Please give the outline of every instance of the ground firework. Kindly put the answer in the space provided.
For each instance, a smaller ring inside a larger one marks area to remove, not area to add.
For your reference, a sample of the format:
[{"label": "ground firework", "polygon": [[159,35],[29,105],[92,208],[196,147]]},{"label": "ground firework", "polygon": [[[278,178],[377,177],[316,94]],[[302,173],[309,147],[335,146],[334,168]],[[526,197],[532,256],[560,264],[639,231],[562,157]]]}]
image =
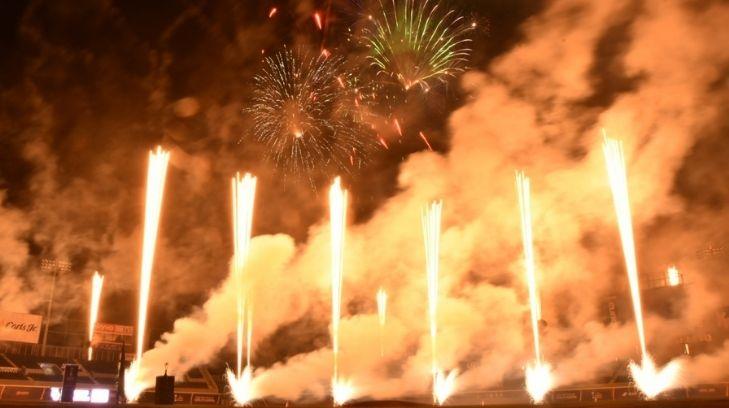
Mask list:
[{"label": "ground firework", "polygon": [[381,76],[394,79],[406,89],[417,86],[427,91],[434,82],[444,80],[463,70],[471,51],[469,45],[471,41],[469,35],[473,26],[453,10],[442,8],[434,1],[392,0],[387,4],[387,0],[380,0],[380,11],[371,18],[372,22],[363,32],[364,40],[370,51],[368,58]]},{"label": "ground firework", "polygon": [[268,147],[269,156],[277,165],[288,173],[310,175],[313,170],[331,167],[338,171],[348,171],[362,164],[376,140],[359,120],[357,107],[358,89],[352,85],[352,78],[345,72],[343,59],[337,56],[313,55],[285,50],[265,59],[263,69],[254,79],[255,83],[252,104],[247,110],[252,116],[254,137]]}]

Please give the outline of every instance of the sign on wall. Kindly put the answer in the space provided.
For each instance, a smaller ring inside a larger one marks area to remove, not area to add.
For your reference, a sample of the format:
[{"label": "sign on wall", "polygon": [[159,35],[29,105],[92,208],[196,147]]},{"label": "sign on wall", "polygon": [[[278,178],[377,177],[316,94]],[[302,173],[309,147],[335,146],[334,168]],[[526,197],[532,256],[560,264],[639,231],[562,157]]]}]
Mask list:
[{"label": "sign on wall", "polygon": [[0,311],[0,341],[9,341],[29,343],[38,343],[41,327],[43,317],[39,315],[28,314]]}]

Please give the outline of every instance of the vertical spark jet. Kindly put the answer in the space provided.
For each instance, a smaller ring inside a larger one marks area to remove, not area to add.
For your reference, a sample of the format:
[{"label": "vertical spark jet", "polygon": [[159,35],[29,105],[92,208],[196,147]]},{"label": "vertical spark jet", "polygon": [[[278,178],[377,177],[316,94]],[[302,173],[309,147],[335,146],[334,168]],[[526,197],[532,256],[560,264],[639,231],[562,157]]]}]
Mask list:
[{"label": "vertical spark jet", "polygon": [[348,192],[341,187],[341,181],[338,176],[334,181],[329,192],[330,220],[331,260],[332,315],[332,327],[331,331],[333,356],[333,373],[331,385],[332,398],[335,405],[342,405],[351,398],[354,390],[350,382],[340,378],[339,361],[340,344],[339,339],[339,329],[341,314],[341,310],[343,275],[343,264]]},{"label": "vertical spark jet", "polygon": [[[251,298],[250,293],[246,296],[243,278],[244,270],[250,247],[255,193],[257,179],[247,172],[243,178],[238,174],[231,180],[232,192],[233,228],[234,254],[233,259],[233,272],[236,285],[236,315],[237,319],[236,332],[236,344],[237,356],[235,373],[228,369],[226,375],[234,398],[237,404],[242,405],[247,403],[253,398],[251,356],[252,322],[253,315]],[[243,368],[243,345],[246,341],[246,364]]]},{"label": "vertical spark jet", "polygon": [[638,273],[627,181],[627,174],[622,146],[622,142],[604,136],[603,150],[620,234],[626,269],[628,277],[633,308],[641,353],[641,366],[631,361],[629,365],[631,375],[637,387],[648,399],[652,399],[662,392],[674,386],[681,365],[675,360],[670,362],[661,370],[657,370],[653,361],[647,350],[643,319]]},{"label": "vertical spark jet", "polygon": [[140,277],[140,290],[138,312],[136,355],[125,375],[127,399],[134,402],[141,392],[146,388],[151,385],[151,381],[143,376],[143,371],[141,365],[141,357],[144,350],[144,343],[146,332],[147,315],[153,264],[162,202],[169,158],[169,153],[158,146],[155,151],[150,151],[148,168],[143,240],[142,261]]},{"label": "vertical spark jet", "polygon": [[102,290],[104,277],[96,271],[92,278],[92,285],[89,313],[89,331],[88,336],[89,342],[88,353],[87,357],[89,361],[92,360],[93,354],[93,349],[91,343],[93,339],[93,335],[98,316],[99,309]]},{"label": "vertical spark jet", "polygon": [[530,191],[530,179],[522,172],[516,172],[516,183],[519,201],[524,259],[524,263],[528,287],[531,316],[531,321],[535,359],[533,363],[526,366],[526,389],[535,403],[541,403],[548,391],[552,388],[553,383],[549,364],[542,361],[540,346],[539,325],[541,318],[541,309],[536,278],[536,266],[533,245]]},{"label": "vertical spark jet", "polygon": [[431,348],[431,370],[433,386],[433,402],[441,406],[454,391],[457,373],[455,369],[447,374],[438,367],[437,348],[437,322],[439,259],[439,253],[442,201],[434,201],[424,208],[421,219],[424,237],[428,293],[428,317],[430,330]]},{"label": "vertical spark jet", "polygon": [[379,330],[380,352],[381,358],[384,354],[384,344],[383,346],[384,338],[384,329],[386,322],[387,296],[387,294],[383,288],[380,288],[377,293],[376,297],[378,313]]}]

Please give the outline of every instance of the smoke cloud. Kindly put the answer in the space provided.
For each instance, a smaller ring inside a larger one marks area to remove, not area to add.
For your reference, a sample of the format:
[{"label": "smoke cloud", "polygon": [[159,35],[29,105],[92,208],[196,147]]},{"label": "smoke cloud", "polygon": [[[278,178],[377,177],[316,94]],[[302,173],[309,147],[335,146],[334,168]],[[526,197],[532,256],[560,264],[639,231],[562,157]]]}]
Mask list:
[{"label": "smoke cloud", "polygon": [[[637,337],[628,306],[620,313],[629,318],[608,323],[607,300],[626,296],[628,286],[602,153],[600,129],[624,142],[640,272],[644,278],[662,277],[667,266],[676,264],[685,276],[681,299],[669,308],[645,306],[648,347],[660,365],[682,353],[682,339],[694,329],[706,329],[729,294],[722,255],[704,258],[697,256],[708,243],[726,241],[729,219],[724,210],[729,196],[726,185],[727,122],[722,108],[729,102],[728,5],[719,1],[692,2],[566,0],[553,2],[521,24],[520,39],[509,51],[465,74],[459,82],[466,101],[447,120],[448,151],[410,153],[398,166],[394,186],[382,187],[392,168],[351,180],[353,207],[366,209],[351,219],[346,238],[341,335],[340,375],[353,382],[359,396],[386,398],[429,393],[430,374],[425,263],[419,215],[423,205],[434,199],[444,199],[439,310],[439,365],[445,369],[459,368],[458,390],[484,389],[523,375],[523,367],[532,358],[527,291],[521,260],[521,240],[514,172],[523,169],[531,179],[535,246],[543,315],[544,358],[553,366],[560,386],[624,373],[624,358],[639,359]],[[154,276],[158,303],[181,317],[142,358],[145,383],[151,384],[166,362],[175,376],[233,349],[235,326],[235,285],[227,276],[231,250],[227,180],[242,164],[260,178],[250,258],[245,273],[253,294],[254,386],[260,395],[291,399],[324,397],[328,394],[333,360],[326,336],[329,323],[329,238],[325,196],[310,197],[308,186],[279,191],[265,189],[280,182],[275,174],[255,161],[261,149],[245,142],[233,155],[222,146],[235,140],[245,127],[238,101],[227,95],[247,89],[233,78],[250,69],[243,41],[252,37],[268,45],[271,32],[262,26],[252,26],[211,58],[241,69],[217,80],[212,67],[188,80],[197,83],[194,96],[176,91],[174,69],[185,71],[187,60],[171,69],[168,57],[151,51],[132,56],[151,68],[133,82],[112,78],[130,89],[122,105],[100,96],[104,106],[116,112],[102,127],[114,130],[119,123],[144,123],[127,134],[113,133],[116,139],[130,138],[108,150],[108,165],[84,169],[85,177],[64,178],[65,160],[52,150],[52,115],[41,92],[27,84],[27,110],[35,112],[27,132],[19,134],[19,154],[37,170],[27,183],[33,204],[0,207],[0,247],[13,248],[12,257],[0,259],[2,294],[0,309],[33,310],[38,300],[25,288],[44,285],[29,279],[29,242],[53,249],[48,254],[70,254],[111,274],[112,290],[130,294],[139,248],[144,153],[151,134],[157,131],[174,150]],[[728,343],[711,352],[685,360],[684,384],[725,379]],[[172,44],[179,27],[205,32],[216,45],[227,32],[193,8],[170,23],[163,37]],[[388,318],[381,358],[375,295],[380,286],[388,292]],[[294,11],[297,25],[311,24],[309,3]],[[71,128],[69,134],[92,145],[86,129]],[[262,349],[279,343],[286,340],[279,356]],[[203,129],[215,137],[198,141],[191,135]],[[120,25],[117,14],[109,13],[109,20]],[[44,38],[31,30],[28,39]],[[201,296],[199,289],[218,285]],[[69,145],[68,154],[84,149]]]},{"label": "smoke cloud", "polygon": [[[729,8],[717,2],[699,6],[691,3],[558,1],[523,24],[523,41],[482,71],[465,74],[462,83],[469,100],[450,117],[451,148],[447,154],[419,153],[411,155],[399,168],[398,193],[380,206],[370,220],[349,226],[345,259],[344,296],[349,312],[342,324],[341,375],[353,381],[360,395],[381,398],[427,393],[430,372],[426,312],[426,284],[419,216],[422,205],[439,197],[445,201],[442,243],[439,366],[460,369],[459,390],[494,386],[529,362],[531,345],[526,318],[528,309],[523,278],[514,171],[523,168],[532,179],[534,226],[544,319],[545,359],[554,365],[559,385],[594,379],[624,358],[638,359],[637,339],[632,322],[604,324],[606,298],[627,291],[619,242],[600,144],[600,128],[624,142],[642,275],[661,276],[667,265],[678,264],[694,284],[685,286],[685,304],[675,317],[647,311],[649,347],[664,361],[681,353],[680,336],[715,313],[727,288],[714,286],[721,272],[701,265],[687,245],[701,245],[705,231],[670,228],[670,221],[686,218],[687,198],[677,194],[676,175],[687,166],[686,159],[703,136],[721,128],[721,105],[727,101],[726,76],[729,32],[723,27]],[[254,325],[258,345],[278,327],[307,317],[328,323],[328,234],[325,220],[310,230],[308,241],[286,260],[266,257],[265,236],[255,237],[257,261],[245,271],[260,291],[256,297]],[[254,383],[259,393],[293,399],[326,396],[331,372],[331,350],[324,346],[257,370]],[[179,358],[186,362],[186,351],[173,346],[184,343],[191,316],[163,337],[166,343],[145,354],[144,363]],[[687,382],[715,380],[726,374],[719,367],[727,348],[687,362]],[[382,285],[390,298],[385,358],[379,356],[375,292]],[[219,336],[213,343],[221,346],[233,334],[233,317],[208,325],[203,318],[196,322]],[[233,304],[226,284],[206,303]],[[683,242],[683,248],[659,247],[653,240]],[[714,212],[690,214],[690,218],[716,217]],[[218,351],[209,347],[210,356],[198,356],[201,363]],[[278,296],[266,296],[272,286]]]}]

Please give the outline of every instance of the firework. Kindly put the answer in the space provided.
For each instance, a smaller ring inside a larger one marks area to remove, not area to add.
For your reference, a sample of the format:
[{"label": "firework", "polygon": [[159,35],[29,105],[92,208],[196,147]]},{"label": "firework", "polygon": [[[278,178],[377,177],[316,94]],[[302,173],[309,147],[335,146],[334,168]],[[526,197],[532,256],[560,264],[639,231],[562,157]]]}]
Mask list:
[{"label": "firework", "polygon": [[604,136],[603,150],[619,229],[635,318],[641,353],[641,366],[631,361],[629,365],[631,375],[639,390],[649,399],[653,398],[663,391],[675,385],[676,380],[680,366],[675,360],[665,366],[663,370],[657,370],[647,350],[643,319],[636,255],[627,180],[627,174],[622,146],[621,142]]},{"label": "firework", "polygon": [[425,135],[421,130],[419,133],[420,138],[423,140],[423,141],[427,147],[430,151],[433,151],[433,149],[429,141]]},{"label": "firework", "polygon": [[384,329],[386,322],[387,300],[387,295],[386,291],[382,288],[380,288],[377,293],[376,298],[378,313],[379,330],[380,344],[380,355],[383,356],[384,354],[383,337],[384,333]]},{"label": "firework", "polygon": [[147,314],[154,257],[163,195],[169,158],[169,153],[158,146],[157,151],[150,151],[148,168],[144,226],[143,244],[137,331],[136,354],[134,360],[125,374],[127,386],[125,388],[127,400],[134,401],[145,388],[150,385],[142,382],[142,376],[141,357],[144,350],[144,343],[146,331]]},{"label": "firework", "polygon": [[92,360],[93,350],[91,344],[95,327],[97,321],[104,278],[96,271],[92,278],[92,286],[89,315],[89,332],[88,337],[89,341],[88,354],[88,360]]},{"label": "firework", "polygon": [[341,179],[337,177],[330,188],[329,197],[330,212],[331,258],[332,314],[332,330],[331,328],[333,358],[332,395],[335,405],[341,405],[351,398],[354,390],[350,382],[339,378],[339,353],[340,349],[339,336],[339,328],[341,316],[341,310],[343,275],[343,264],[347,206],[347,191],[341,188]]},{"label": "firework", "polygon": [[681,284],[682,280],[681,275],[679,271],[675,266],[672,266],[667,269],[666,277],[668,286],[677,286]]},{"label": "firework", "polygon": [[265,59],[262,71],[255,76],[252,103],[246,110],[252,115],[254,137],[268,148],[267,157],[287,173],[310,175],[315,168],[332,167],[337,171],[348,171],[353,167],[350,163],[350,156],[355,156],[354,166],[360,166],[376,143],[368,128],[363,125],[359,119],[361,115],[354,102],[357,97],[357,89],[354,78],[345,71],[343,58],[326,53],[314,56],[301,52],[285,50]]},{"label": "firework", "polygon": [[524,258],[524,262],[527,280],[529,295],[530,311],[535,359],[533,363],[526,366],[526,388],[534,402],[540,403],[546,394],[552,387],[553,380],[550,371],[550,366],[542,360],[540,348],[539,327],[539,321],[541,317],[541,309],[536,280],[536,266],[533,247],[530,190],[530,180],[521,172],[516,173],[516,183],[519,200]]},{"label": "firework", "polygon": [[439,368],[437,353],[437,322],[439,259],[440,229],[442,206],[442,201],[433,201],[422,212],[422,224],[425,248],[428,295],[428,318],[430,330],[431,348],[431,370],[433,386],[432,393],[434,402],[439,405],[443,404],[455,389],[455,382],[457,374],[457,370],[446,373]]},{"label": "firework", "polygon": [[[253,399],[251,357],[252,323],[252,304],[249,296],[245,297],[243,281],[243,273],[250,245],[256,182],[256,178],[246,172],[244,178],[238,174],[231,180],[232,192],[234,250],[233,263],[233,272],[235,276],[237,296],[237,319],[236,342],[237,358],[236,372],[227,369],[227,378],[236,402],[242,405]],[[247,323],[247,328],[245,337],[246,343],[246,363],[245,370],[242,369],[244,334],[244,328]],[[247,305],[244,299],[248,298]]]},{"label": "firework", "polygon": [[368,57],[371,64],[381,76],[394,79],[407,90],[415,86],[427,91],[437,81],[444,81],[462,71],[471,52],[469,32],[474,28],[464,17],[460,16],[453,10],[441,8],[437,2],[426,0],[392,0],[386,6],[387,0],[380,0],[379,14],[373,16],[363,33],[364,42],[369,49]]}]

